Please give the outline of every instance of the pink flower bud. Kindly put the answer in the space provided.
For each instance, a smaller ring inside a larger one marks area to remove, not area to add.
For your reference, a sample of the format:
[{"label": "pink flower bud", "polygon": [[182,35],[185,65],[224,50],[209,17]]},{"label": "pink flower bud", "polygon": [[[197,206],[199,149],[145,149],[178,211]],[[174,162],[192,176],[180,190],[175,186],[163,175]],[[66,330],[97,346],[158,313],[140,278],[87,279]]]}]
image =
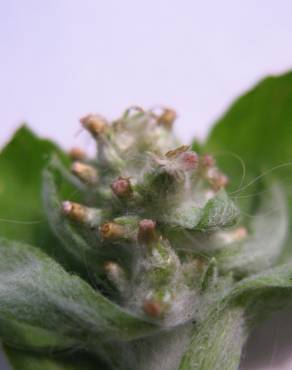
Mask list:
[{"label": "pink flower bud", "polygon": [[117,197],[122,198],[129,198],[132,196],[133,192],[131,185],[131,184],[128,178],[119,177],[119,178],[112,183],[111,188],[113,192]]},{"label": "pink flower bud", "polygon": [[157,240],[156,227],[156,222],[152,220],[148,219],[144,219],[139,222],[138,241],[141,243],[149,244],[154,241]]},{"label": "pink flower bud", "polygon": [[185,171],[190,171],[195,169],[198,167],[198,163],[199,159],[197,153],[191,151],[187,151],[179,155],[179,160],[181,164],[181,168]]}]

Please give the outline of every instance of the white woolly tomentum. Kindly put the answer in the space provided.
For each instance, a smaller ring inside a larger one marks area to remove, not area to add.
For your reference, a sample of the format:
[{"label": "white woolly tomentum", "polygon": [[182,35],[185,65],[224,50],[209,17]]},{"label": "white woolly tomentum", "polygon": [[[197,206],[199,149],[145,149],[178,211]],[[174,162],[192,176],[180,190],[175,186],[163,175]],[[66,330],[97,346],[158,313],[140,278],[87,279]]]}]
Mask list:
[{"label": "white woolly tomentum", "polygon": [[[120,351],[128,355],[112,355],[111,350],[105,350],[102,345],[98,351],[110,366],[121,369],[177,369],[185,347],[171,348],[174,339],[181,332],[181,342],[188,342],[193,325],[204,320],[212,304],[222,298],[239,276],[247,274],[236,261],[237,256],[225,252],[244,248],[245,243],[250,243],[249,231],[240,223],[240,212],[225,190],[229,179],[219,170],[213,157],[207,154],[200,155],[187,146],[180,146],[172,131],[172,125],[176,115],[172,110],[166,109],[159,114],[136,108],[126,111],[121,118],[111,123],[97,115],[89,115],[81,119],[82,126],[91,134],[97,145],[97,157],[90,159],[79,149],[72,150],[71,155],[74,161],[71,167],[73,178],[55,157],[45,172],[43,198],[52,229],[73,255],[85,261],[88,274],[104,295],[131,313],[156,327],[152,335],[145,331],[137,342],[122,343]],[[146,349],[152,339],[155,344],[159,337],[163,343],[165,334],[169,344],[169,351],[174,351],[171,363],[154,365],[160,346],[148,353]],[[59,177],[73,183],[82,202],[57,198]]]},{"label": "white woolly tomentum", "polygon": [[[248,211],[242,209],[238,190],[228,192],[229,179],[220,169],[214,157],[200,149],[196,153],[191,146],[181,145],[171,129],[176,116],[174,110],[147,111],[134,107],[126,111],[122,117],[110,123],[99,115],[88,115],[81,119],[81,125],[96,141],[97,153],[92,159],[79,148],[71,149],[69,156],[54,147],[47,152],[42,179],[42,198],[44,210],[54,235],[43,231],[44,221],[37,223],[38,243],[54,243],[55,251],[48,250],[49,256],[36,248],[22,243],[0,239],[0,335],[8,346],[49,354],[52,360],[68,352],[82,354],[90,365],[80,365],[80,370],[232,370],[237,369],[249,328],[257,319],[259,313],[278,303],[278,296],[292,285],[291,270],[286,267],[269,270],[277,262],[288,233],[287,205],[281,184],[273,180],[268,185],[262,180],[258,181],[256,192],[246,199],[250,204]],[[25,128],[20,135],[28,135]]]}]

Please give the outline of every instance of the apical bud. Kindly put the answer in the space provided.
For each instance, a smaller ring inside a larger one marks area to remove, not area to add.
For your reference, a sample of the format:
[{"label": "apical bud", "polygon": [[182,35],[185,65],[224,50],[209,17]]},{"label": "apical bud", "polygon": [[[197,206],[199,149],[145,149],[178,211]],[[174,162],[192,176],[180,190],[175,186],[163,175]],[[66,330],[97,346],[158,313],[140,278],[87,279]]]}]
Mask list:
[{"label": "apical bud", "polygon": [[74,162],[71,168],[72,173],[78,177],[79,179],[85,183],[92,185],[96,185],[98,181],[98,177],[97,170],[93,167],[89,165],[85,164],[81,162]]},{"label": "apical bud", "polygon": [[80,121],[84,128],[86,129],[95,137],[99,136],[100,134],[104,132],[107,125],[107,121],[102,117],[98,115],[94,114],[90,114],[80,119]]},{"label": "apical bud", "polygon": [[128,178],[119,177],[119,178],[112,183],[111,188],[113,192],[117,197],[125,199],[130,199],[133,194],[133,190],[131,186],[131,184]]},{"label": "apical bud", "polygon": [[77,161],[86,159],[86,153],[81,149],[77,147],[72,148],[69,152],[69,155],[72,160],[76,160]]},{"label": "apical bud", "polygon": [[107,240],[113,240],[121,238],[125,236],[125,232],[124,228],[120,225],[116,223],[112,222],[108,222],[101,225],[100,230],[100,232],[102,239]]},{"label": "apical bud", "polygon": [[157,240],[156,227],[156,222],[152,220],[148,219],[144,219],[139,222],[138,239],[138,240],[140,243],[149,244]]},{"label": "apical bud", "polygon": [[173,127],[172,126],[174,122],[177,117],[177,115],[175,111],[171,109],[164,109],[163,113],[157,118],[157,123],[160,125],[162,125],[169,129]]},{"label": "apical bud", "polygon": [[144,311],[147,315],[155,318],[160,316],[161,315],[163,311],[163,307],[162,304],[154,300],[148,299],[143,302],[143,309]]}]

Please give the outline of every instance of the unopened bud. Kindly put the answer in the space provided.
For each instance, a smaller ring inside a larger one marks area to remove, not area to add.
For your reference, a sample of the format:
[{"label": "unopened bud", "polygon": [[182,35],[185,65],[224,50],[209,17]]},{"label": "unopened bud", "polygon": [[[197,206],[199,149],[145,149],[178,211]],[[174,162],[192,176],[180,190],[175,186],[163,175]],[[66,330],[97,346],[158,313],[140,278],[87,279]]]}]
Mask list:
[{"label": "unopened bud", "polygon": [[156,227],[156,222],[152,220],[148,219],[144,219],[139,222],[138,241],[141,243],[149,244],[157,240]]},{"label": "unopened bud", "polygon": [[93,167],[89,165],[85,164],[81,162],[74,162],[71,168],[72,173],[77,176],[80,180],[88,184],[92,185],[96,185],[98,181],[98,177],[97,170]]},{"label": "unopened bud", "polygon": [[102,239],[107,240],[113,240],[121,238],[125,236],[125,232],[124,228],[120,225],[116,223],[112,222],[106,222],[108,223],[104,223],[100,228],[100,232]]},{"label": "unopened bud", "polygon": [[222,173],[216,168],[211,168],[209,172],[208,170],[207,177],[207,178],[214,190],[217,191],[221,189],[226,187],[228,185],[229,181],[228,177]]},{"label": "unopened bud", "polygon": [[109,261],[105,262],[103,267],[108,279],[110,280],[121,293],[127,290],[128,283],[125,272],[121,266],[117,263],[112,261]]},{"label": "unopened bud", "polygon": [[113,192],[117,197],[126,199],[131,198],[132,194],[133,194],[133,190],[131,186],[131,184],[128,178],[119,177],[119,178],[112,183],[111,188]]},{"label": "unopened bud", "polygon": [[90,114],[80,119],[80,121],[84,128],[88,130],[91,134],[92,136],[96,137],[100,135],[100,134],[104,132],[107,125],[107,121],[102,117],[98,115],[94,114]]},{"label": "unopened bud", "polygon": [[72,160],[82,160],[86,159],[86,153],[81,149],[77,147],[72,148],[69,152],[69,155]]},{"label": "unopened bud", "polygon": [[241,226],[242,227],[239,227],[231,232],[232,236],[234,241],[240,241],[246,238],[247,236],[247,229],[245,227]]},{"label": "unopened bud", "polygon": [[181,169],[182,169],[185,171],[190,171],[196,169],[198,166],[199,159],[197,153],[190,151],[188,151],[181,154],[180,154],[179,158],[178,158],[181,165]]},{"label": "unopened bud", "polygon": [[203,167],[207,168],[214,167],[216,163],[215,164],[215,160],[213,156],[207,154],[203,156],[200,159],[200,161]]},{"label": "unopened bud", "polygon": [[84,222],[86,219],[86,215],[87,209],[83,205],[76,203],[68,201],[64,201],[62,204],[62,212],[73,220],[76,221],[80,222]]},{"label": "unopened bud", "polygon": [[64,201],[62,204],[62,210],[63,214],[67,216],[72,220],[81,223],[85,224],[91,227],[96,227],[100,222],[101,216],[101,212],[99,209],[89,208],[82,205],[81,204],[68,201]]},{"label": "unopened bud", "polygon": [[104,269],[107,274],[114,275],[114,276],[118,275],[121,268],[117,263],[110,261],[108,261],[104,263]]},{"label": "unopened bud", "polygon": [[154,317],[158,317],[162,314],[163,310],[163,308],[162,304],[154,300],[150,300],[145,300],[143,303],[143,309],[145,313],[149,316]]},{"label": "unopened bud", "polygon": [[225,244],[229,244],[239,242],[247,237],[248,233],[247,234],[247,229],[244,227],[242,226],[230,231],[222,231],[218,233],[217,238],[219,238],[219,240]]},{"label": "unopened bud", "polygon": [[172,126],[174,122],[177,117],[177,115],[175,111],[171,109],[164,109],[163,113],[158,117],[157,122],[160,125],[162,125],[170,129]]}]

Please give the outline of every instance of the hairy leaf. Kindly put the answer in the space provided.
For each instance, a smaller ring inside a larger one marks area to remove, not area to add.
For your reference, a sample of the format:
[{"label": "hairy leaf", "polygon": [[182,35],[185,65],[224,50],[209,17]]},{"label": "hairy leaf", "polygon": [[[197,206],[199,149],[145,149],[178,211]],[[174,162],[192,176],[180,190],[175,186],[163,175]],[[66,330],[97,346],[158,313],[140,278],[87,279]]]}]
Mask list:
[{"label": "hairy leaf", "polygon": [[239,215],[239,211],[232,200],[228,196],[224,190],[221,190],[202,207],[190,204],[187,202],[170,214],[165,216],[165,222],[173,226],[184,228],[190,230],[199,230],[208,231],[228,227],[233,225],[238,221]]},{"label": "hairy leaf", "polygon": [[288,218],[286,200],[282,186],[275,183],[268,189],[264,189],[261,194],[258,206],[254,214],[250,216],[249,235],[241,241],[228,245],[219,251],[217,257],[220,266],[223,270],[228,271],[233,270],[240,274],[254,273],[270,267],[276,262],[283,249],[288,233]]},{"label": "hairy leaf", "polygon": [[242,348],[245,342],[251,327],[272,310],[282,307],[291,298],[292,292],[292,265],[288,264],[280,267],[274,268],[253,276],[246,278],[239,282],[222,298],[221,302],[216,302],[202,322],[195,327],[190,345],[184,356],[180,366],[180,370],[222,370],[237,370],[239,366]]},{"label": "hairy leaf", "polygon": [[1,316],[58,333],[63,335],[82,340],[86,342],[90,337],[92,341],[104,339],[115,338],[121,340],[128,340],[144,336],[158,329],[155,325],[147,322],[122,309],[98,292],[93,290],[87,283],[76,276],[68,274],[55,262],[37,249],[19,243],[2,240],[0,246],[0,312]]},{"label": "hairy leaf", "polygon": [[17,351],[11,348],[5,347],[5,353],[8,358],[13,370],[107,370],[108,368],[102,363],[95,358],[91,356],[85,354],[81,354],[77,352],[73,353],[60,353],[56,355],[44,355],[27,352]]}]

